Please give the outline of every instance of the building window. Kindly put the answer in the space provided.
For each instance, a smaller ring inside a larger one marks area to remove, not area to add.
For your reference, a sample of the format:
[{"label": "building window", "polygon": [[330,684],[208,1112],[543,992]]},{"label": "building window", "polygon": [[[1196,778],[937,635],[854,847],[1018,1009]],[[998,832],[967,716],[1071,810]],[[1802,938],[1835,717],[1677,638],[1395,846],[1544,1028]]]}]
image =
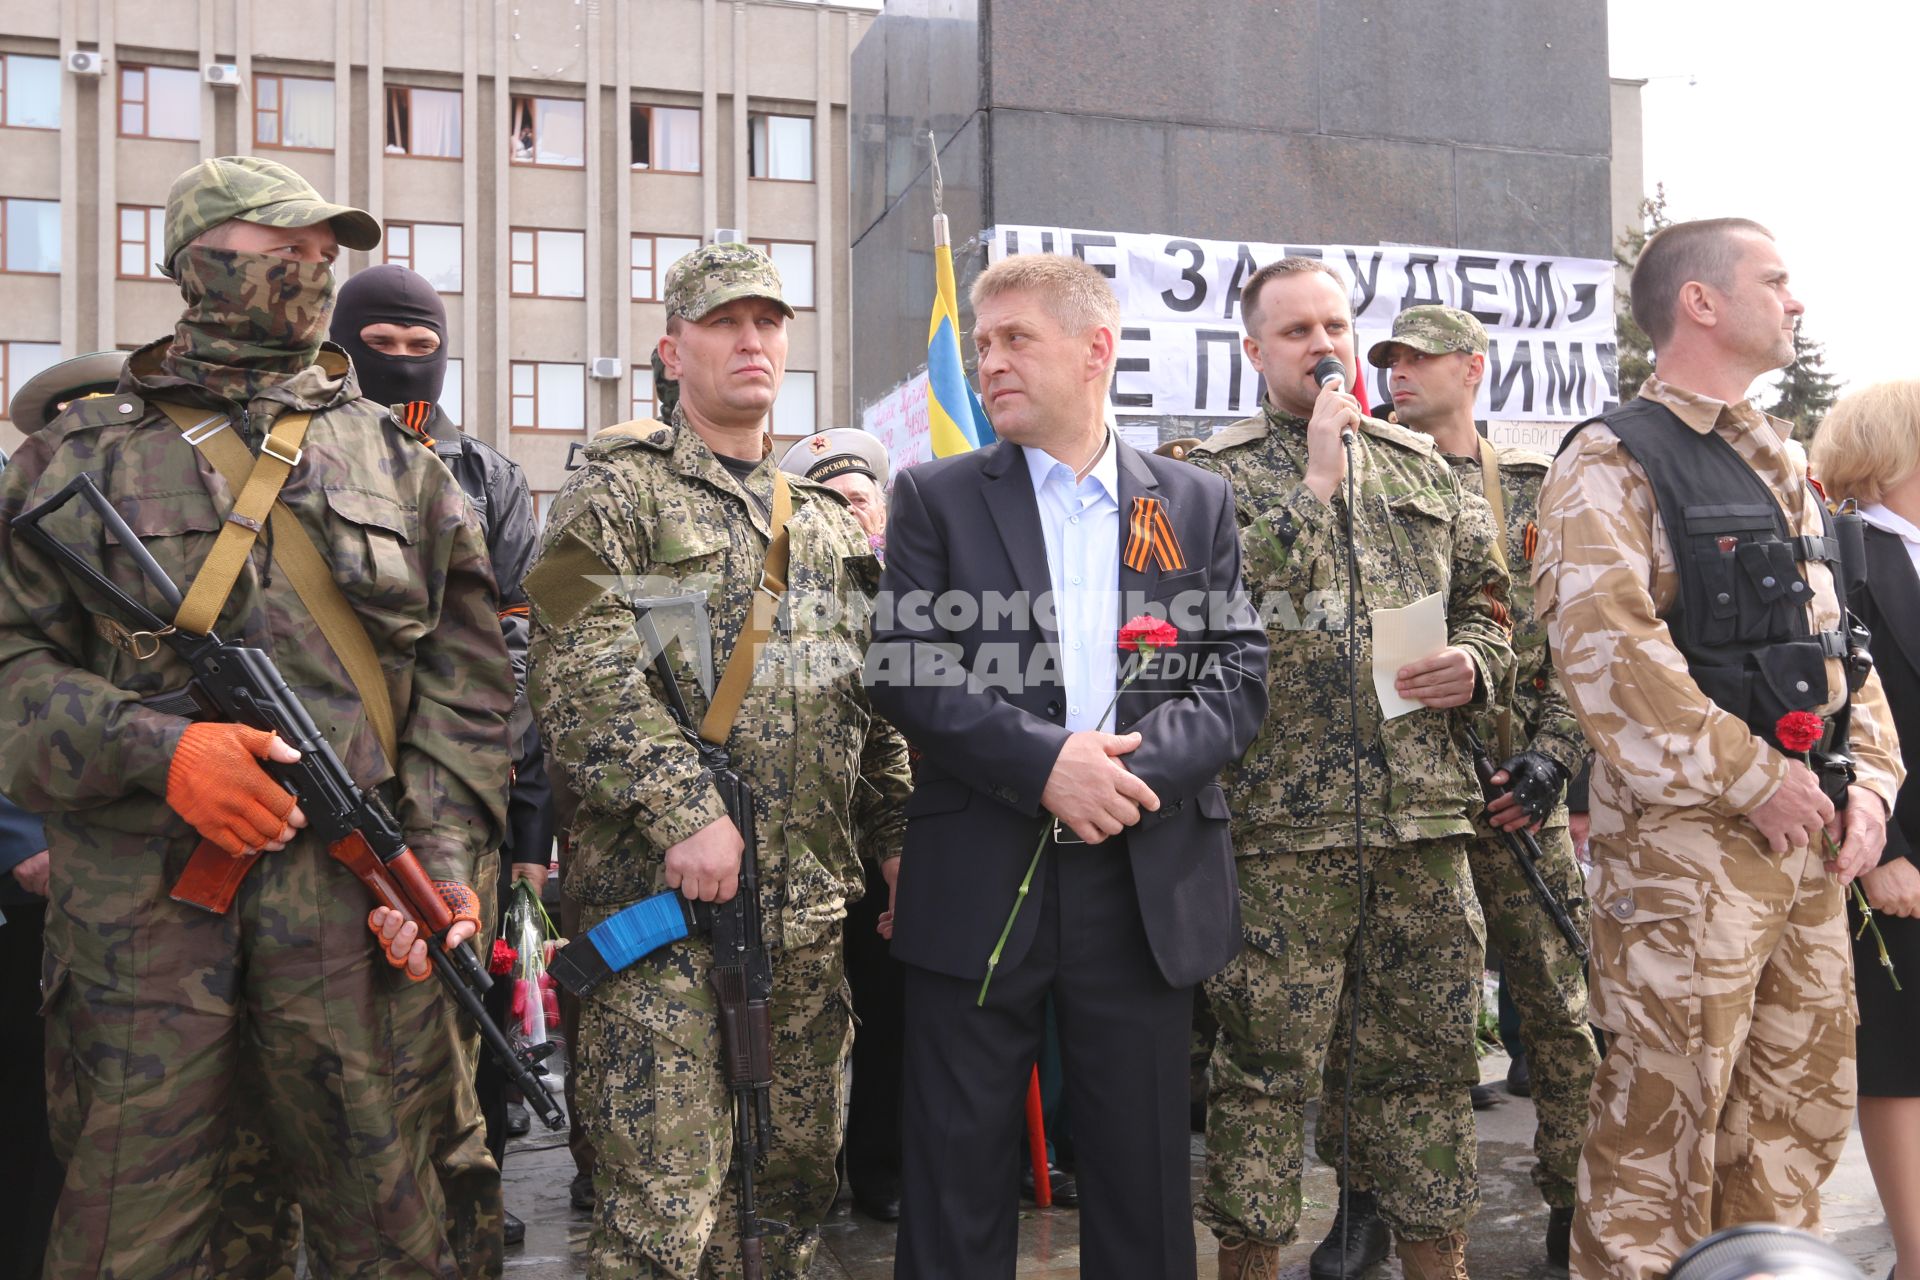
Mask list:
[{"label": "building window", "polygon": [[0,418],[8,418],[10,411],[10,399],[13,391],[37,374],[60,360],[60,349],[57,343],[10,341],[0,341]]},{"label": "building window", "polygon": [[771,414],[771,431],[777,436],[798,439],[813,434],[816,429],[816,376],[814,372],[787,370]]},{"label": "building window", "polygon": [[570,298],[584,298],[584,232],[514,227],[510,229],[511,291],[512,295]]},{"label": "building window", "polygon": [[334,84],[329,80],[277,75],[255,75],[253,87],[255,110],[254,144],[258,146],[286,149],[331,150],[334,146]]},{"label": "building window", "polygon": [[510,365],[511,393],[511,428],[519,430],[585,431],[585,367],[579,364],[515,361]]},{"label": "building window", "polygon": [[663,297],[667,271],[676,260],[700,247],[700,240],[696,237],[667,236],[636,234],[631,239],[630,256],[631,298],[636,301],[659,301]]},{"label": "building window", "polygon": [[774,241],[749,241],[750,245],[769,256],[780,274],[783,296],[789,305],[797,309],[812,309],[815,305],[814,274],[814,245],[806,242]]},{"label": "building window", "polygon": [[633,104],[631,108],[631,168],[639,170],[698,173],[701,166],[701,127],[699,109],[652,106]]},{"label": "building window", "polygon": [[122,205],[118,207],[118,277],[125,279],[167,279],[159,260],[164,251],[165,210],[161,207]]},{"label": "building window", "polygon": [[461,358],[448,358],[445,381],[438,403],[450,421],[456,426],[463,425],[463,371]]},{"label": "building window", "polygon": [[119,130],[120,136],[159,138],[198,141],[200,136],[201,76],[192,70],[166,67],[122,66],[119,75],[120,100]]},{"label": "building window", "polygon": [[653,372],[650,364],[631,366],[631,379],[630,420],[642,420],[655,418],[657,407],[654,391]]},{"label": "building window", "polygon": [[58,129],[60,125],[60,64],[57,58],[12,54],[0,55],[0,124],[17,128]]},{"label": "building window", "polygon": [[460,92],[388,85],[385,92],[385,152],[390,155],[458,159],[462,154]]},{"label": "building window", "polygon": [[61,259],[60,209],[57,201],[10,198],[0,198],[0,271],[27,274],[59,274]]},{"label": "building window", "polygon": [[548,491],[534,490],[531,495],[534,503],[534,511],[537,529],[543,529],[552,505],[558,495],[558,491]]},{"label": "building window", "polygon": [[385,261],[406,267],[420,274],[440,293],[460,293],[463,286],[462,226],[455,224],[393,222],[387,222],[384,239]]},{"label": "building window", "polygon": [[749,115],[749,165],[751,178],[805,182],[814,180],[812,148],[813,123],[812,118],[759,113]]},{"label": "building window", "polygon": [[584,167],[584,102],[517,95],[512,98],[510,118],[511,158],[514,163],[564,167]]}]

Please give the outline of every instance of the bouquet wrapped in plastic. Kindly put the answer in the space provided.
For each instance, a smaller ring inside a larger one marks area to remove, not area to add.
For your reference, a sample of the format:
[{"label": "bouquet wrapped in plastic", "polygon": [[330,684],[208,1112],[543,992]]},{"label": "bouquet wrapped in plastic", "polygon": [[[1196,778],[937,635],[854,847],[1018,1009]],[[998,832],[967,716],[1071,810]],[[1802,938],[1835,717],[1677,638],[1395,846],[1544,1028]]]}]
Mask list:
[{"label": "bouquet wrapped in plastic", "polygon": [[548,971],[549,943],[558,933],[530,881],[514,881],[502,939],[495,946],[493,971],[509,975],[513,984],[511,1015],[505,1030],[514,1049],[546,1043],[560,1024],[557,983]]}]

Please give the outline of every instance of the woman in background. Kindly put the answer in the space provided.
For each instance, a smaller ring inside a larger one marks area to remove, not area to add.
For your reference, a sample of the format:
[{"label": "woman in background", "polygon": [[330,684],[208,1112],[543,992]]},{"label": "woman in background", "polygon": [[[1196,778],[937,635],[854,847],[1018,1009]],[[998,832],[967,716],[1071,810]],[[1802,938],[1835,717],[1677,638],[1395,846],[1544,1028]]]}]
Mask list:
[{"label": "woman in background", "polygon": [[[1889,826],[1883,861],[1861,878],[1904,991],[1897,991],[1879,960],[1871,932],[1855,941],[1855,977],[1859,1006],[1859,1125],[1867,1158],[1894,1237],[1898,1275],[1920,1275],[1920,1054],[1914,1053],[1914,1028],[1920,1025],[1920,844],[1920,603],[1920,379],[1880,383],[1842,398],[1821,424],[1812,446],[1812,469],[1832,502],[1855,499],[1866,522],[1866,586],[1852,591],[1848,603],[1872,632],[1871,651],[1897,725],[1908,773]],[[1850,908],[1856,934],[1859,930],[1858,911]]]}]

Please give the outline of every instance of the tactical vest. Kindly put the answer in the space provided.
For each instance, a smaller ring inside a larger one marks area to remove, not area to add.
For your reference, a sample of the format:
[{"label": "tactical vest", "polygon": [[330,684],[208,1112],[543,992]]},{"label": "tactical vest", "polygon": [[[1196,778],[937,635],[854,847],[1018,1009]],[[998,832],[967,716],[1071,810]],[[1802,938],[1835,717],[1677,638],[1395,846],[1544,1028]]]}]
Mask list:
[{"label": "tactical vest", "polygon": [[[1844,624],[1847,618],[1839,542],[1825,505],[1814,499],[1822,517],[1823,535],[1795,535],[1776,495],[1738,452],[1715,432],[1695,432],[1670,410],[1648,399],[1638,399],[1569,431],[1560,447],[1563,452],[1587,424],[1604,421],[1649,477],[1680,581],[1674,601],[1663,617],[1696,685],[1718,706],[1743,720],[1753,733],[1779,748],[1775,725],[1787,711],[1815,711],[1830,700],[1826,660],[1842,659],[1854,690],[1866,673],[1857,664],[1865,643],[1845,629],[1812,633],[1806,607],[1814,594],[1801,565],[1816,560],[1831,566]],[[1851,783],[1852,768],[1847,755],[1847,712],[1844,708],[1829,721],[1827,737],[1812,760],[1829,795]]]}]

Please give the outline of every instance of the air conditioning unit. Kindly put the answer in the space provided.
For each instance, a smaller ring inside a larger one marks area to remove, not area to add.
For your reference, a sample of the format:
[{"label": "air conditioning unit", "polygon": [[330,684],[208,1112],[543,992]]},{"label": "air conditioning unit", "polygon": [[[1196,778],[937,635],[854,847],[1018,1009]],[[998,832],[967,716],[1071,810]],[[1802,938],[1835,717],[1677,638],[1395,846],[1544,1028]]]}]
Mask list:
[{"label": "air conditioning unit", "polygon": [[67,55],[65,64],[68,72],[77,76],[101,77],[104,73],[105,59],[98,51],[76,50]]},{"label": "air conditioning unit", "polygon": [[590,376],[595,379],[604,380],[617,380],[622,374],[621,363],[616,357],[595,357],[590,364]]},{"label": "air conditioning unit", "polygon": [[744,242],[743,233],[737,228],[720,227],[713,229],[711,243],[739,243]]},{"label": "air conditioning unit", "polygon": [[206,83],[215,86],[233,88],[239,86],[241,78],[237,63],[212,63],[205,66],[203,76]]}]

